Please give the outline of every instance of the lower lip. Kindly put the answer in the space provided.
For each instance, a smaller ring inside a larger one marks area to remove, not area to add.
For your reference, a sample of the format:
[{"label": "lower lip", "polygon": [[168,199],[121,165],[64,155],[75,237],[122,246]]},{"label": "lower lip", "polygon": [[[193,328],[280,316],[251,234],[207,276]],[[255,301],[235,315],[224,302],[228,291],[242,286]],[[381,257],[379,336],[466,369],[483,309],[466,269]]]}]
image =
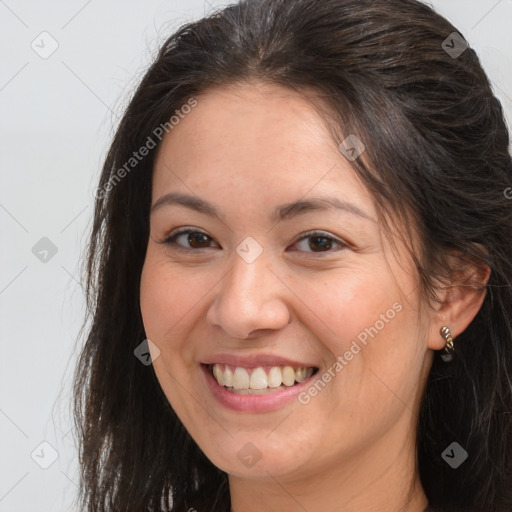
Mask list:
[{"label": "lower lip", "polygon": [[205,376],[208,387],[216,400],[222,405],[229,409],[241,412],[266,412],[276,410],[295,400],[300,393],[306,388],[316,373],[311,376],[300,383],[285,389],[278,391],[270,392],[264,395],[245,395],[236,393],[229,391],[225,386],[220,386],[211,374],[208,365],[201,364],[201,368]]}]

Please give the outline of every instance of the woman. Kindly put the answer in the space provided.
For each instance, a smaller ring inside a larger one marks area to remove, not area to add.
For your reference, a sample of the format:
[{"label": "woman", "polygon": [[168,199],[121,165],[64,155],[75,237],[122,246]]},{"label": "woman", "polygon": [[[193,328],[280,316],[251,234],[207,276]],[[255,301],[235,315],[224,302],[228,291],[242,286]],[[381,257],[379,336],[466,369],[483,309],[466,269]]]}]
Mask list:
[{"label": "woman", "polygon": [[101,175],[87,263],[87,295],[92,321],[76,372],[76,420],[80,432],[81,510],[266,511],[503,512],[512,510],[511,480],[512,418],[512,286],[512,202],[508,197],[512,179],[508,132],[501,108],[475,53],[451,24],[427,6],[415,0],[247,0],[180,29],[167,40],[136,91],[117,130]]}]

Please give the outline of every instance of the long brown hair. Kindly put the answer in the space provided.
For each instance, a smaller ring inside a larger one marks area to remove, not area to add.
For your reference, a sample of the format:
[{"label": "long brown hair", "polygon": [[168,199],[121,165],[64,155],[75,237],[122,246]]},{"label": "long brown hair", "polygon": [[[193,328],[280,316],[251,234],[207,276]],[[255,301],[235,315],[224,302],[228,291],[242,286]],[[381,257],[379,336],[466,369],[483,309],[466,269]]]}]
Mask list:
[{"label": "long brown hair", "polygon": [[[79,436],[81,480],[80,493],[81,511],[186,511],[193,506],[200,510],[230,511],[228,476],[206,458],[180,422],[159,386],[152,367],[143,365],[133,351],[146,337],[139,308],[139,283],[149,235],[149,213],[155,148],[126,173],[118,172],[176,110],[211,87],[258,79],[298,90],[315,89],[337,141],[353,133],[366,144],[365,158],[350,162],[374,197],[380,213],[407,220],[420,234],[421,248],[416,251],[416,263],[425,296],[433,297],[449,251],[492,269],[483,306],[472,323],[458,338],[456,356],[450,364],[434,357],[420,412],[417,439],[420,476],[430,504],[443,511],[506,512],[512,511],[512,323],[512,162],[508,147],[509,136],[501,107],[473,49],[466,47],[456,28],[427,5],[414,0],[244,0],[184,26],[167,39],[139,85],[120,122],[104,164],[96,196],[94,219],[84,271],[90,324],[75,375],[75,419]],[[455,471],[441,457],[442,451],[456,440],[470,455]]]}]

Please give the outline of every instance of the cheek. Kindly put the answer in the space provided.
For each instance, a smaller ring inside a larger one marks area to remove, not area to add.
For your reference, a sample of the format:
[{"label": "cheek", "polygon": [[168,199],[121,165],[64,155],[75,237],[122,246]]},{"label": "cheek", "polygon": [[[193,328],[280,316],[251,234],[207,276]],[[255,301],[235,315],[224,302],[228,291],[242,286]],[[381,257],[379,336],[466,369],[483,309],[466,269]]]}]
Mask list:
[{"label": "cheek", "polygon": [[180,326],[184,318],[197,302],[202,295],[195,284],[186,279],[182,274],[172,268],[168,261],[162,260],[153,255],[149,251],[141,274],[140,295],[140,305],[143,321],[148,338],[153,338],[162,342],[172,336],[173,326]]},{"label": "cheek", "polygon": [[140,293],[140,305],[142,317],[147,337],[152,340],[156,340],[160,339],[169,321],[168,315],[162,313],[166,311],[171,314],[176,311],[172,293],[165,293],[169,289],[169,283],[165,275],[159,271],[159,267],[148,257],[144,264],[141,276]]},{"label": "cheek", "polygon": [[197,322],[198,316],[204,315],[202,303],[206,298],[205,293],[208,289],[205,284],[205,280],[198,277],[198,273],[192,274],[176,267],[165,257],[149,250],[141,273],[140,292],[140,308],[146,336],[160,348],[160,356],[155,362],[155,370],[161,381],[162,372],[167,372],[183,381],[188,378],[187,373],[194,368],[196,347],[194,343],[190,343],[190,334]]},{"label": "cheek", "polygon": [[[302,293],[318,317],[311,319],[310,329],[322,340],[335,359],[341,357],[341,366],[332,369],[336,376],[332,381],[333,388],[343,406],[337,409],[337,413],[364,421],[379,411],[386,417],[386,408],[397,406],[399,410],[403,406],[397,395],[406,403],[411,399],[420,374],[424,351],[422,347],[415,304],[410,302],[385,272],[359,272],[355,270],[321,285],[304,286]],[[368,414],[360,409],[363,403]],[[408,289],[404,282],[404,290]]]},{"label": "cheek", "polygon": [[[379,315],[385,315],[387,319],[396,315],[392,305],[400,300],[398,289],[386,281],[384,272],[378,272],[378,265],[372,265],[371,269],[358,267],[354,265],[348,265],[336,272],[331,272],[328,279],[321,281],[316,280],[308,281],[302,280],[293,284],[294,293],[301,298],[310,311],[311,321],[310,329],[322,340],[330,340],[330,350],[338,355],[343,353],[350,348],[350,343],[360,335],[361,340],[369,336],[365,329],[371,329],[377,321],[381,330],[388,330],[388,323],[381,326],[382,322]],[[389,323],[394,323],[393,318]],[[390,310],[389,315],[385,313]]]},{"label": "cheek", "polygon": [[192,355],[183,335],[183,329],[186,329],[186,316],[192,307],[190,303],[194,300],[192,288],[186,286],[185,279],[171,269],[168,261],[160,259],[148,248],[148,254],[142,270],[140,286],[140,305],[143,322],[147,338],[157,345],[160,350],[160,355],[153,363],[153,368],[160,384],[169,402],[180,418],[186,424],[187,412],[192,405],[186,402],[190,397],[182,391],[184,385],[191,390],[189,370],[192,363]]}]

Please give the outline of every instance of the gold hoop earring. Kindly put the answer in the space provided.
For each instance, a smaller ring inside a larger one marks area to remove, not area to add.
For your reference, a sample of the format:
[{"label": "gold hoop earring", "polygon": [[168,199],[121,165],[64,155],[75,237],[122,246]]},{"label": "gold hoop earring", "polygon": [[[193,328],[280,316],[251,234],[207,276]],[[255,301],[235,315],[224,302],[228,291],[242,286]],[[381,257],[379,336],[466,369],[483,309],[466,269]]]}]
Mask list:
[{"label": "gold hoop earring", "polygon": [[443,326],[440,330],[440,335],[445,339],[446,343],[444,348],[444,352],[441,356],[444,362],[449,362],[453,360],[454,346],[453,342],[453,338],[450,330],[448,326]]}]

